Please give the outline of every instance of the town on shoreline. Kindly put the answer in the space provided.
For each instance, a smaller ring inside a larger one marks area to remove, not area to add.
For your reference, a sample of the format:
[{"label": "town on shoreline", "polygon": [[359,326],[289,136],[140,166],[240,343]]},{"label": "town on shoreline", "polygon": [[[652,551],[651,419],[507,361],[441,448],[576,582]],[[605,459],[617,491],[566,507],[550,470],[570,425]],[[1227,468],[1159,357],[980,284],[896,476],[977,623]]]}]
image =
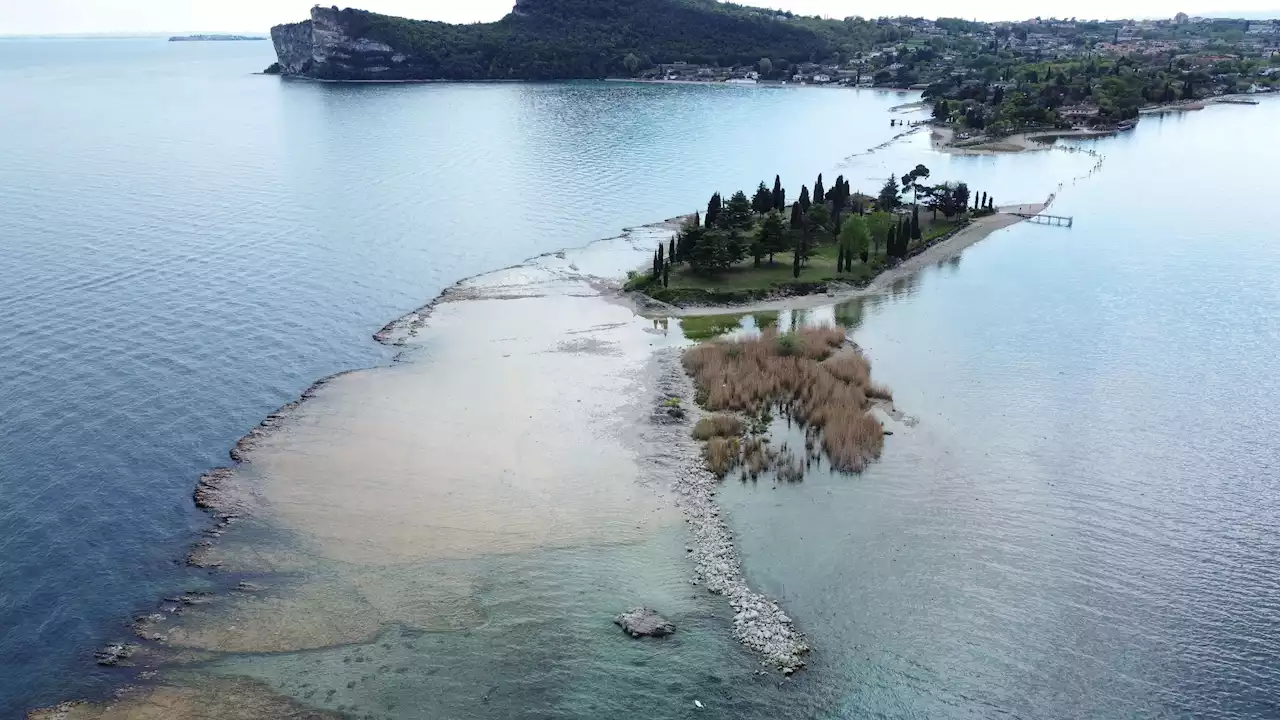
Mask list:
[{"label": "town on shoreline", "polygon": [[631,55],[624,59],[634,79],[650,82],[724,83],[769,86],[795,85],[919,91],[936,124],[949,128],[957,141],[980,142],[1017,133],[1074,130],[1127,130],[1144,110],[1195,109],[1212,100],[1247,102],[1247,96],[1280,90],[1280,22],[1178,16],[1171,19],[1103,22],[1049,19],[987,24],[950,19],[899,18],[865,21],[854,17],[845,22],[870,22],[870,43],[850,53],[835,53],[825,61],[795,63],[763,57],[753,64],[730,66],[679,61],[642,68],[643,60]]}]

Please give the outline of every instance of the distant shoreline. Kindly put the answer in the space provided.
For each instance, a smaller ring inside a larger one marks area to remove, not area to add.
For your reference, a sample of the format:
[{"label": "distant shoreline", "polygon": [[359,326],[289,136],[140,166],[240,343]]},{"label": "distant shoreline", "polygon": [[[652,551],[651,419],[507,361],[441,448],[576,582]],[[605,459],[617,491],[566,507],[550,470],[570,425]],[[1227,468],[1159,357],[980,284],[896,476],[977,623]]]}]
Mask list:
[{"label": "distant shoreline", "polygon": [[196,34],[194,35],[182,35],[169,37],[169,42],[233,42],[256,41],[264,41],[269,38],[262,36],[236,35],[208,34]]}]

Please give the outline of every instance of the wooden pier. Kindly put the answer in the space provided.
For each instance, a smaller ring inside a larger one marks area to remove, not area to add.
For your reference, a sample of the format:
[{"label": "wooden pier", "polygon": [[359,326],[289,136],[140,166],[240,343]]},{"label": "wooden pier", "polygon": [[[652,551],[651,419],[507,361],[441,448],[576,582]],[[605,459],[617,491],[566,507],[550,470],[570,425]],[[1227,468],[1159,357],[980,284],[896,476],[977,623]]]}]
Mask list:
[{"label": "wooden pier", "polygon": [[1073,226],[1073,218],[1071,217],[1042,214],[1016,213],[1009,213],[1029,221],[1040,224],[1067,227],[1069,228]]}]

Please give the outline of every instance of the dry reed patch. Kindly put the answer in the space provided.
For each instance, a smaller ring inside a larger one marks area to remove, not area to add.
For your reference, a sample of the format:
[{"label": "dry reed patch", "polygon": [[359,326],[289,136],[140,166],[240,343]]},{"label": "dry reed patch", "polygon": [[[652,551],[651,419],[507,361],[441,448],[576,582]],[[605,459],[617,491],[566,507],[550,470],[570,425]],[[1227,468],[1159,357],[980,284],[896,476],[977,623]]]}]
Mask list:
[{"label": "dry reed patch", "polygon": [[740,453],[740,443],[738,438],[712,437],[703,448],[703,453],[710,470],[719,477],[723,477],[738,464]]},{"label": "dry reed patch", "polygon": [[893,393],[887,386],[879,384],[869,384],[865,390],[867,397],[880,400],[889,401],[893,401]]},{"label": "dry reed patch", "polygon": [[883,446],[883,427],[869,413],[868,391],[882,395],[889,392],[870,383],[870,362],[858,354],[831,355],[847,341],[844,327],[807,328],[787,335],[768,330],[756,338],[705,343],[686,352],[683,359],[685,368],[695,380],[700,401],[709,411],[760,414],[776,405],[821,436],[821,444],[834,468],[848,472],[860,472],[870,460],[878,458]]},{"label": "dry reed patch", "polygon": [[745,425],[743,421],[735,416],[723,413],[717,413],[702,418],[697,422],[693,430],[693,437],[698,440],[705,441],[715,437],[739,437],[745,432]]}]

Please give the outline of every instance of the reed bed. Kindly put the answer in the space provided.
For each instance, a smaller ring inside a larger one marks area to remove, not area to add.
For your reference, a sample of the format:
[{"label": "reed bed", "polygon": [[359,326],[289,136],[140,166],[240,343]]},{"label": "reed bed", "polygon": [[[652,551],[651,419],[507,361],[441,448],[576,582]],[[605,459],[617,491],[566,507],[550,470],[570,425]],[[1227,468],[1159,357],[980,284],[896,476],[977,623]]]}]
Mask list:
[{"label": "reed bed", "polygon": [[[754,338],[704,343],[684,353],[683,365],[696,383],[700,403],[711,412],[761,415],[777,405],[812,432],[835,469],[847,472],[859,472],[882,452],[883,428],[869,412],[872,398],[892,398],[890,390],[871,383],[869,360],[855,353],[833,354],[847,342],[844,327],[808,328],[782,335],[771,329]],[[727,465],[721,460],[711,468],[725,467],[721,476],[738,463],[737,459]],[[727,453],[727,446],[720,444],[714,454]],[[707,447],[709,463],[713,451]]]},{"label": "reed bed", "polygon": [[739,463],[741,452],[741,445],[738,437],[711,437],[703,447],[703,453],[710,470],[719,477],[723,477]]},{"label": "reed bed", "polygon": [[694,438],[701,441],[707,441],[714,437],[737,437],[743,435],[746,428],[744,422],[736,416],[724,413],[717,413],[702,418],[697,422],[693,430]]}]

